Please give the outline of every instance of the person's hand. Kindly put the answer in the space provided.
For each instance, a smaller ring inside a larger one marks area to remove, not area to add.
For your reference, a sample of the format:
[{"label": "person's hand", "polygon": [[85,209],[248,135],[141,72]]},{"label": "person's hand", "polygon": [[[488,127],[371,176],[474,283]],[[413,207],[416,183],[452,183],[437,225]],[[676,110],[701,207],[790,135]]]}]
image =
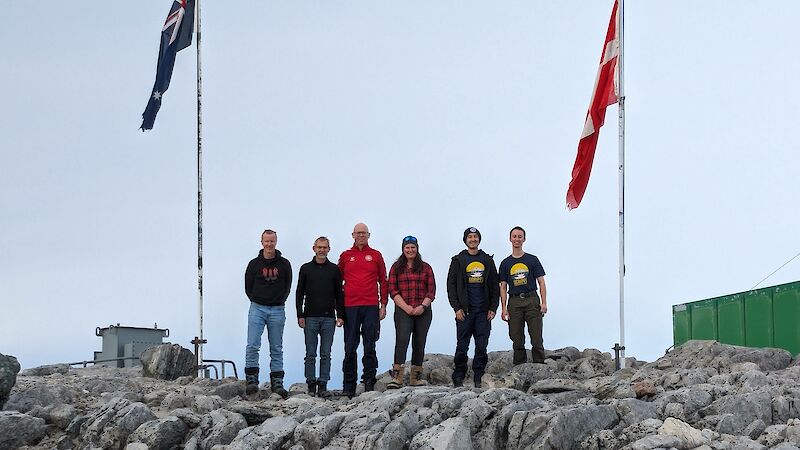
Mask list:
[{"label": "person's hand", "polygon": [[407,304],[406,304],[403,309],[403,310],[407,315],[412,316],[410,315],[415,315],[414,312],[414,308]]},{"label": "person's hand", "polygon": [[544,303],[540,305],[541,314],[543,315],[547,313],[548,308],[546,303]]},{"label": "person's hand", "polygon": [[461,321],[465,320],[465,317],[464,312],[461,308],[460,310],[456,311],[455,316],[456,320]]},{"label": "person's hand", "polygon": [[493,311],[488,311],[487,314],[487,318],[490,322],[495,316],[497,314]]},{"label": "person's hand", "polygon": [[298,318],[298,324],[300,328],[304,328],[305,326],[305,319],[303,318]]},{"label": "person's hand", "polygon": [[379,309],[379,320],[384,320],[386,316],[386,307],[385,305],[381,305]]},{"label": "person's hand", "polygon": [[337,318],[336,321],[336,326],[338,327],[342,327],[344,323],[344,320],[341,318]]},{"label": "person's hand", "polygon": [[506,309],[502,309],[501,314],[501,319],[504,321],[508,322],[509,318],[509,314],[507,310]]},{"label": "person's hand", "polygon": [[423,306],[419,305],[418,306],[414,308],[412,312],[414,316],[419,316],[423,314],[425,310],[425,309]]}]

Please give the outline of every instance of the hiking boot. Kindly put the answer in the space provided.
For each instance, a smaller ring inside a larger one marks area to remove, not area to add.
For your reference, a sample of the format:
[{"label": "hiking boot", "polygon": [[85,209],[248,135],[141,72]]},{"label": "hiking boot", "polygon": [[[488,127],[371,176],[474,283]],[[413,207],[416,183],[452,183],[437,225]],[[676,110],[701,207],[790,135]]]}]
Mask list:
[{"label": "hiking boot", "polygon": [[393,364],[393,367],[391,371],[392,379],[387,385],[387,389],[398,389],[403,386],[404,378],[404,370],[402,364]]},{"label": "hiking boot", "polygon": [[270,388],[272,392],[279,395],[284,399],[288,398],[289,394],[287,390],[284,388],[283,383],[284,371],[279,371],[275,372],[270,372]]},{"label": "hiking boot", "polygon": [[259,368],[245,367],[246,391],[246,395],[252,395],[258,392],[259,388]]},{"label": "hiking boot", "polygon": [[333,395],[332,394],[331,392],[327,390],[327,382],[321,381],[317,381],[316,384],[317,393],[318,397],[323,398],[329,398]]},{"label": "hiking boot", "polygon": [[409,382],[409,386],[422,386],[427,385],[427,381],[425,381],[422,374],[423,372],[423,366],[412,366],[410,371]]},{"label": "hiking boot", "polygon": [[313,397],[317,395],[317,389],[318,385],[316,381],[313,381],[307,380],[307,390],[309,395]]},{"label": "hiking boot", "polygon": [[374,378],[370,378],[365,380],[364,379],[365,392],[375,391],[374,390],[374,388],[376,383],[376,379]]},{"label": "hiking boot", "polygon": [[456,389],[457,388],[463,387],[463,379],[453,379],[453,385]]}]

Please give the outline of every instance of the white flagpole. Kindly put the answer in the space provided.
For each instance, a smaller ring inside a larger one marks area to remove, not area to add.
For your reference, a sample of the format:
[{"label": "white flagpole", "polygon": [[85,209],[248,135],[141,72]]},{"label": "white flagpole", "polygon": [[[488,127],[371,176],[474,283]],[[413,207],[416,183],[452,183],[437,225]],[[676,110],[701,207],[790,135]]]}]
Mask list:
[{"label": "white flagpole", "polygon": [[[197,247],[198,253],[197,268],[198,266],[198,286],[199,340],[197,348],[197,360],[199,365],[203,365],[203,345],[205,342],[203,330],[204,311],[203,300],[203,256],[202,233],[202,211],[203,207],[202,192],[202,76],[201,53],[201,15],[200,0],[196,0],[195,20],[196,28],[196,46],[197,58],[196,62],[197,80],[197,183],[198,243]],[[201,378],[204,371],[199,371]]]},{"label": "white flagpole", "polygon": [[624,313],[624,281],[625,271],[624,248],[625,239],[624,232],[624,187],[625,165],[625,114],[624,75],[624,13],[623,0],[619,0],[617,14],[618,28],[619,50],[617,65],[618,73],[619,135],[619,247],[619,315],[620,337],[620,368],[625,368],[625,336]]}]

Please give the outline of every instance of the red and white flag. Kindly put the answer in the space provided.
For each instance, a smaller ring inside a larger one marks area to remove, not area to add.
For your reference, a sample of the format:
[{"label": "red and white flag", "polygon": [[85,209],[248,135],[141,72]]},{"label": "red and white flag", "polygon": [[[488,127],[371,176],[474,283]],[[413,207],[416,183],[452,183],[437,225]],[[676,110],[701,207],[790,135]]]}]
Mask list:
[{"label": "red and white flag", "polygon": [[617,20],[618,0],[616,0],[613,7],[604,47],[589,109],[587,113],[584,128],[579,142],[577,155],[572,172],[572,178],[570,182],[566,197],[568,209],[573,209],[578,207],[584,195],[590,175],[600,129],[604,122],[606,107],[618,102],[618,81],[617,64],[619,53],[619,29]]}]

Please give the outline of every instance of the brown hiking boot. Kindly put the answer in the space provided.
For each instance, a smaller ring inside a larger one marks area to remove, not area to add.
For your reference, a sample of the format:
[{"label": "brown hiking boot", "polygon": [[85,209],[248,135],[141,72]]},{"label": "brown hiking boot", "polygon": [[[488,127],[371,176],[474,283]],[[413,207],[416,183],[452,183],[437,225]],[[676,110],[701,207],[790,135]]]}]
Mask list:
[{"label": "brown hiking boot", "polygon": [[387,389],[398,389],[402,387],[404,383],[404,367],[400,364],[393,364],[391,373],[393,378],[387,385]]},{"label": "brown hiking boot", "polygon": [[412,366],[410,371],[409,384],[411,386],[423,386],[428,384],[426,380],[424,380],[423,375],[423,366]]}]

